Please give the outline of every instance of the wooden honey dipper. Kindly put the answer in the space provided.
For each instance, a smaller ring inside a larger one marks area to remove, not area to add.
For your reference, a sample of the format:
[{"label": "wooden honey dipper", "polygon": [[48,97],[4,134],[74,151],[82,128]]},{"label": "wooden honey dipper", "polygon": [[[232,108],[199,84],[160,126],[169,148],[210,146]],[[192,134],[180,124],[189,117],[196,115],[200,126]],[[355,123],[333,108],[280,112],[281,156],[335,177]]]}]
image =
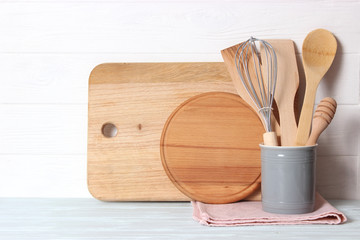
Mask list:
[{"label": "wooden honey dipper", "polygon": [[306,146],[310,146],[315,145],[320,135],[327,127],[331,122],[334,116],[336,111],[337,105],[336,101],[333,98],[327,97],[323,99],[322,99],[318,105],[315,111],[312,122],[312,128],[310,136],[306,143]]}]

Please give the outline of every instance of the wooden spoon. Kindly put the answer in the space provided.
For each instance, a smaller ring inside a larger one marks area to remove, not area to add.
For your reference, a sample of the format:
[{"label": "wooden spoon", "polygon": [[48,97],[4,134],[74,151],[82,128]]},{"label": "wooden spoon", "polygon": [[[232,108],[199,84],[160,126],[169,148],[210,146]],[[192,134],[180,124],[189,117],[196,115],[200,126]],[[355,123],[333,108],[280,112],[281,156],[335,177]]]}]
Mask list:
[{"label": "wooden spoon", "polygon": [[307,142],[306,143],[307,146],[310,146],[315,145],[320,135],[327,127],[331,122],[333,118],[336,111],[337,104],[335,100],[333,98],[327,97],[323,99],[322,99],[318,106],[317,107],[316,111],[315,111],[312,123],[312,130],[309,138]]},{"label": "wooden spoon", "polygon": [[300,146],[304,146],[308,139],[311,126],[311,122],[317,88],[321,80],[330,67],[336,54],[337,44],[335,37],[328,31],[324,29],[318,29],[309,33],[303,42],[302,55],[306,79],[306,86],[304,100],[300,117],[298,127],[296,139],[296,145]]},{"label": "wooden spoon", "polygon": [[296,58],[294,43],[292,40],[282,39],[278,39],[274,40],[267,40],[275,50],[277,58],[277,81],[275,93],[274,98],[276,102],[279,114],[280,121],[281,137],[281,146],[293,146],[295,142],[296,135],[297,129],[297,125],[294,110],[294,101],[295,97],[299,84],[299,77]]}]

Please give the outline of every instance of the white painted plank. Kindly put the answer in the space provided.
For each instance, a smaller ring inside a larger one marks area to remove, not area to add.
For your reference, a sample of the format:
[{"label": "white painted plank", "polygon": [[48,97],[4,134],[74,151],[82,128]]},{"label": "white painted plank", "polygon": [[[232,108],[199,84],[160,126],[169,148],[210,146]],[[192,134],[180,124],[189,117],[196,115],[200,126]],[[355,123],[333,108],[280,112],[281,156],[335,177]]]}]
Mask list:
[{"label": "white painted plank", "polygon": [[359,84],[360,80],[360,55],[352,55],[346,56],[342,54],[338,54],[335,59],[331,67],[319,84],[318,90],[316,96],[316,102],[318,103],[324,98],[329,96],[334,98],[340,104],[359,104],[359,94],[355,94],[360,88]]},{"label": "white painted plank", "polygon": [[[329,70],[321,81],[318,87],[315,103],[319,103],[324,97],[332,97],[340,104],[359,104],[359,93],[360,85],[359,87],[360,77],[360,55],[356,54],[337,54],[332,65]],[[304,68],[303,70],[301,55],[297,55],[299,74],[300,79],[299,90],[298,94],[300,99],[302,99],[305,91],[305,79]]]},{"label": "white painted plank", "polygon": [[[87,97],[88,77],[92,68],[95,64],[86,55],[80,56],[48,54],[43,55],[33,54],[4,54],[0,56],[2,77],[0,80],[2,86],[0,90],[1,99],[1,103],[87,103]],[[84,62],[85,58],[89,60]]]},{"label": "white painted plank", "polygon": [[86,173],[86,154],[81,154],[77,155],[0,155],[1,160],[0,175],[0,197],[59,197],[81,197],[90,198],[91,196],[87,190]]},{"label": "white painted plank", "polygon": [[97,65],[106,62],[199,62],[217,62],[222,61],[221,54],[154,54],[133,54],[130,53],[126,54],[0,54],[1,70],[0,87],[0,103],[81,103],[86,104],[88,97],[88,80],[91,70]]},{"label": "white painted plank", "polygon": [[0,113],[2,117],[0,119],[0,154],[19,154],[26,158],[28,156],[34,154],[86,154],[87,132],[87,105],[82,104],[80,105],[63,105],[45,104],[41,105],[23,104],[19,105],[15,104],[2,104],[0,107]]},{"label": "white painted plank", "polygon": [[359,199],[358,190],[359,183],[358,180],[359,175],[358,168],[359,161],[357,156],[319,156],[317,159],[317,189],[325,198],[348,199]]},{"label": "white painted plank", "polygon": [[219,1],[203,2],[134,2],[90,1],[85,3],[79,2],[0,2],[0,27],[2,36],[0,40],[0,52],[87,52],[156,53],[162,52],[171,53],[217,53],[222,49],[236,44],[252,35],[261,38],[293,38],[299,47],[307,33],[316,28],[326,28],[335,34],[341,46],[340,51],[347,53],[360,53],[360,36],[356,26],[360,9],[360,3],[356,1],[304,1],[288,2],[280,1],[276,2],[250,1],[228,2]]},{"label": "white painted plank", "polygon": [[[92,69],[98,64],[105,62],[197,62],[201,61],[206,62],[223,61],[220,53],[216,54],[134,54],[129,53],[125,54],[0,54],[1,72],[2,76],[0,79],[0,103],[87,103],[88,87],[88,78]],[[338,54],[332,67],[320,84],[317,96],[317,103],[325,96],[331,96],[337,100],[338,104],[359,104],[359,83],[360,59],[359,55],[351,54]],[[299,68],[302,83],[299,90],[303,93],[305,85],[304,78],[303,69]],[[301,62],[301,58],[297,59]]]},{"label": "white painted plank", "polygon": [[239,237],[246,239],[267,239],[271,240],[294,239],[327,239],[332,240],[357,239],[360,233],[360,208],[359,201],[332,200],[331,203],[350,219],[347,223],[339,225],[292,225],[221,227],[204,227],[192,219],[192,208],[189,202],[181,203],[110,203],[102,202],[92,199],[47,199],[7,198],[0,200],[0,239],[7,239],[118,239],[239,239]]},{"label": "white painted plank", "polygon": [[340,156],[338,155],[347,156],[358,156],[359,152],[359,142],[360,130],[359,126],[360,112],[360,105],[338,105],[335,116],[331,123],[328,127],[320,136],[318,143],[318,155],[323,156]]}]

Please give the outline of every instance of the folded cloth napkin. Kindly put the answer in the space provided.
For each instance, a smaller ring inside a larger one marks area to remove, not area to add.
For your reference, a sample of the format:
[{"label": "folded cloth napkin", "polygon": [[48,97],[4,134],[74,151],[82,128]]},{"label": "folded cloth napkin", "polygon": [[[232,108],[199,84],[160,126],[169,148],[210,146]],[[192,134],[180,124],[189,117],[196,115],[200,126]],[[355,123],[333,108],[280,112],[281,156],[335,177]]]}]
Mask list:
[{"label": "folded cloth napkin", "polygon": [[251,225],[277,225],[284,224],[288,225],[295,224],[338,224],[346,222],[347,220],[346,216],[335,208],[319,194],[316,194],[315,212],[304,214],[275,214],[264,212],[262,209],[261,201],[244,201],[227,204],[208,204],[196,201],[192,201],[193,209],[193,218],[201,224],[211,226],[228,226]]}]

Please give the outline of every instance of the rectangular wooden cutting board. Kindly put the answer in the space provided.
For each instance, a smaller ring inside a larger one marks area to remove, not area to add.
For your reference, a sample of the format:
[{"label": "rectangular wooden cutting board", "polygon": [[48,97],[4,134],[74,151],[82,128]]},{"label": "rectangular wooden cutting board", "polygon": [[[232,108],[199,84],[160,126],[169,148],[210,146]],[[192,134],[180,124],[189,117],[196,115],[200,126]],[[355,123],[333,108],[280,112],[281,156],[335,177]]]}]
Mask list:
[{"label": "rectangular wooden cutting board", "polygon": [[[162,167],[159,146],[162,129],[168,117],[177,106],[189,98],[198,94],[206,92],[217,91],[237,93],[223,62],[205,62],[203,63],[107,63],[96,66],[90,74],[89,83],[88,118],[88,162],[87,166],[88,182],[88,189],[95,198],[106,201],[186,201],[191,200],[184,195],[171,183]],[[103,127],[106,123],[111,123],[116,126],[117,134],[113,137],[105,137],[102,132]],[[259,192],[247,199],[259,199]]]}]

